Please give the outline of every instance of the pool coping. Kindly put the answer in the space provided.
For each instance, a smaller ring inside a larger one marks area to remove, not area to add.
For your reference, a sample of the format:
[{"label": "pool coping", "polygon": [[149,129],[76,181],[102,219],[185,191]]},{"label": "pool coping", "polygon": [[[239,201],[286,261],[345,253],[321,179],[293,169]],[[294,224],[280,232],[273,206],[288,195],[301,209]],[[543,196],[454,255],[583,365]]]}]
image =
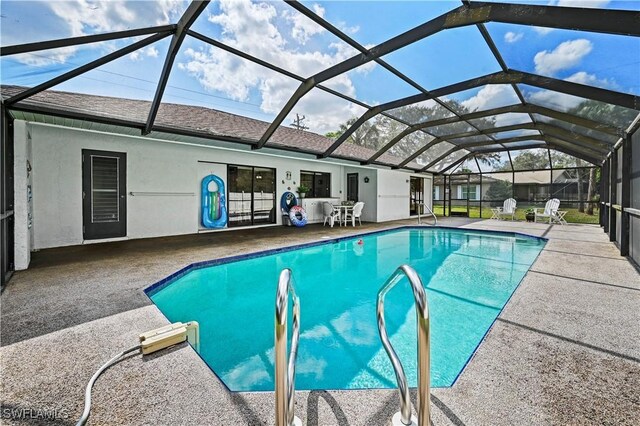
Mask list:
[{"label": "pool coping", "polygon": [[[394,232],[399,230],[422,229],[445,229],[465,233],[474,232],[474,233],[516,236],[534,240],[549,242],[548,238],[512,231],[492,230],[465,228],[450,226],[405,225],[340,237],[326,239],[272,249],[192,263],[149,286],[143,289],[143,293],[166,320],[170,322],[164,313],[153,301],[151,297],[180,278],[195,270],[201,269],[211,266],[216,266],[239,261],[267,256],[278,253],[283,253],[299,249],[340,242],[360,237]],[[523,276],[517,284],[471,353],[450,385],[433,387],[433,388],[444,389],[452,388],[456,383],[471,361],[507,305],[544,249],[541,249]],[[274,392],[269,390],[253,390],[249,391],[241,390],[232,390],[221,377],[206,361],[198,351],[193,348],[198,357],[222,384],[227,391],[232,393],[261,392]],[[374,388],[346,389],[323,389],[330,390],[361,391],[386,389],[396,389],[390,388],[372,387]]]}]

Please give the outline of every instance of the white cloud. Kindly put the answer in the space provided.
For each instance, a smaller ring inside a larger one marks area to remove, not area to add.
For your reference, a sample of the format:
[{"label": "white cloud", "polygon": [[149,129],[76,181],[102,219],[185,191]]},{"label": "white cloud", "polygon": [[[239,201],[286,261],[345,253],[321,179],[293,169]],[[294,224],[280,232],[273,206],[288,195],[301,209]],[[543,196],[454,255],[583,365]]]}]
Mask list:
[{"label": "white cloud", "polygon": [[146,48],[145,51],[146,56],[155,58],[158,57],[159,53],[157,49],[153,46],[150,46]]},{"label": "white cloud", "polygon": [[577,39],[564,42],[560,44],[552,51],[545,50],[537,53],[534,58],[536,72],[546,75],[552,75],[559,71],[573,67],[579,64],[583,58],[591,52],[593,48],[593,44],[589,40],[583,39]]},{"label": "white cloud", "polygon": [[92,33],[124,30],[141,26],[139,22],[144,22],[148,25],[161,25],[176,21],[184,9],[185,2],[165,0],[149,2],[113,0],[109,1],[74,0],[76,1],[52,1],[46,3],[53,13],[64,20],[68,26],[71,36],[78,36]]},{"label": "white cloud", "polygon": [[533,26],[534,31],[536,31],[539,35],[544,36],[555,30],[552,28],[545,27]]},{"label": "white cloud", "polygon": [[523,33],[516,33],[509,31],[504,36],[504,40],[508,43],[513,43],[517,42],[523,38]]},{"label": "white cloud", "polygon": [[529,99],[532,103],[543,106],[548,107],[562,111],[566,111],[573,108],[582,102],[583,99],[573,96],[557,92],[546,90],[541,90],[529,94]]},{"label": "white cloud", "polygon": [[591,8],[601,8],[609,4],[611,0],[558,0],[554,5],[565,7],[570,7]]},{"label": "white cloud", "polygon": [[35,54],[22,54],[11,57],[27,65],[37,67],[41,67],[60,64],[64,64],[70,56],[72,56],[78,49],[74,46],[54,49],[44,52],[35,52]]},{"label": "white cloud", "polygon": [[[282,13],[285,19],[292,23],[291,36],[298,42],[303,45],[313,36],[321,33],[325,31],[325,29],[297,11],[286,10]],[[314,4],[312,7],[315,14],[322,18],[324,17],[325,9],[318,4]]]},{"label": "white cloud", "polygon": [[[289,19],[291,15],[277,12],[278,3],[253,3],[247,0],[220,0],[220,13],[208,17],[211,23],[219,26],[223,42],[256,57],[272,63],[303,77],[310,76],[356,54],[354,49],[342,43],[331,43],[322,51],[305,46],[311,33],[303,29],[301,21]],[[217,49],[207,47],[200,49],[189,49],[184,52],[189,59],[179,64],[179,68],[196,78],[205,89],[222,93],[235,100],[246,101],[256,95],[260,97],[260,111],[271,114],[278,113],[298,86],[299,82]],[[307,115],[306,123],[314,131],[322,133],[336,129],[342,123],[362,112],[360,108],[315,88],[302,98],[292,112]],[[349,75],[342,75],[331,80],[331,87],[349,96],[355,96],[356,90]],[[291,34],[293,39],[287,39],[286,34]],[[298,29],[293,37],[296,25]]]},{"label": "white cloud", "polygon": [[499,107],[512,104],[519,103],[517,96],[510,85],[487,85],[480,89],[475,96],[460,102],[465,107],[470,111],[480,111]]},{"label": "white cloud", "polygon": [[341,21],[337,23],[337,27],[342,31],[347,34],[352,35],[356,34],[360,29],[360,26],[356,25],[352,26],[350,26],[346,23],[347,22]]},{"label": "white cloud", "polygon": [[358,117],[364,113],[366,109],[347,101],[343,100],[318,89],[314,89],[302,99],[295,107],[283,124],[289,124],[295,118],[295,114],[298,113],[307,117],[305,124],[310,127],[310,130],[321,134],[337,130],[340,124],[345,122],[352,117]]},{"label": "white cloud", "polygon": [[143,55],[147,57],[151,57],[155,58],[159,56],[159,51],[153,46],[148,46],[148,47],[136,50],[130,54],[129,53],[129,58],[133,61],[140,61],[144,59]]},{"label": "white cloud", "polygon": [[[82,0],[67,1],[25,2],[19,7],[36,9],[46,8],[50,10],[38,13],[40,21],[26,32],[23,28],[12,26],[20,24],[16,16],[10,16],[3,25],[8,24],[8,28],[3,29],[3,44],[18,44],[38,40],[45,40],[124,30],[149,25],[161,25],[176,21],[189,3],[183,0],[137,1],[109,0],[105,1]],[[40,55],[26,55],[16,56],[17,59],[29,65],[42,66],[65,62],[80,49],[102,49],[108,51],[114,50],[115,42],[105,42],[44,52]],[[26,8],[22,13],[29,13]]]},{"label": "white cloud", "polygon": [[597,78],[594,74],[590,74],[584,71],[580,71],[566,78],[565,80],[576,83],[581,84],[604,88],[617,89],[618,85],[613,81],[606,79],[601,79]]},{"label": "white cloud", "polygon": [[[525,94],[532,103],[564,111],[571,109],[583,102],[583,98],[573,96],[558,92],[547,90],[541,90]],[[576,83],[606,88],[617,88],[616,83],[606,79],[599,79],[594,75],[581,71],[572,75],[564,80]]]},{"label": "white cloud", "polygon": [[261,74],[265,74],[258,65],[246,62],[235,56],[211,47],[206,50],[195,50],[190,48],[185,51],[185,55],[190,58],[189,62],[179,64],[179,67],[197,78],[200,84],[207,90],[223,92],[235,100],[244,101],[249,98],[250,88],[259,86]]},{"label": "white cloud", "polygon": [[[476,95],[459,103],[470,111],[481,111],[519,103],[520,101],[510,85],[488,85],[480,89]],[[502,126],[507,125],[504,121],[509,119],[508,115],[496,115],[496,126]]]}]

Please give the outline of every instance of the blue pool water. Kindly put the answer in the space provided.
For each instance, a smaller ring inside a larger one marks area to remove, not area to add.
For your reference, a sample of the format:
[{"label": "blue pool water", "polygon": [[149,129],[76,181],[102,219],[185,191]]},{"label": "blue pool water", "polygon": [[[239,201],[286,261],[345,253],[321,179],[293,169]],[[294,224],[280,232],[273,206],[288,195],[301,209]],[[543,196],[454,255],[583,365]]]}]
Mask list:
[{"label": "blue pool water", "polygon": [[[381,285],[398,266],[405,263],[416,269],[426,288],[432,325],[431,370],[432,387],[451,387],[485,334],[545,244],[544,240],[520,235],[440,228],[401,228],[393,230],[193,269],[162,285],[148,291],[149,296],[170,321],[199,321],[201,328],[201,356],[232,391],[273,390],[274,325],[275,293],[278,276],[283,267],[292,269],[301,303],[301,326],[296,381],[296,389],[351,389],[396,387],[393,370],[379,339],[376,320],[376,295]],[[389,336],[404,365],[411,386],[416,386],[416,334],[415,311],[409,283],[405,279],[387,295],[385,306]]]}]

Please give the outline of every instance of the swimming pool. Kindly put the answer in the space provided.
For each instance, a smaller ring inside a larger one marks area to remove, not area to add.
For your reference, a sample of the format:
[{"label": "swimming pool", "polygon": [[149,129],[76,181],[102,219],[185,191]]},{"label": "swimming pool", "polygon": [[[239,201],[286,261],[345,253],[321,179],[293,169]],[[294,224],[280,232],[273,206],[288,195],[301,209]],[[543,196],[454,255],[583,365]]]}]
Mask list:
[{"label": "swimming pool", "polygon": [[[441,228],[405,227],[396,229],[240,257],[195,264],[150,287],[146,293],[170,321],[199,321],[201,329],[200,356],[232,391],[273,390],[274,326],[275,291],[280,271],[284,268],[292,269],[301,305],[300,339],[296,373],[296,389],[339,389],[396,388],[393,370],[379,339],[376,320],[376,295],[382,284],[400,264],[409,264],[419,273],[426,288],[431,320],[431,384],[435,387],[447,387],[453,384],[501,310],[544,246],[546,240],[517,234]],[[404,365],[410,386],[416,386],[416,335],[415,310],[409,284],[406,278],[387,295],[385,304],[388,332],[392,343]]]}]

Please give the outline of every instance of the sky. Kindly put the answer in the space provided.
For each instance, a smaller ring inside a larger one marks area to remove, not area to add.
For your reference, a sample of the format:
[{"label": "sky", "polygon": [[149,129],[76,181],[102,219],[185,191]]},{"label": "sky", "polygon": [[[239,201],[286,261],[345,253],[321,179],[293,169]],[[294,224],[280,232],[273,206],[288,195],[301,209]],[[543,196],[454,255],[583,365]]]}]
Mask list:
[{"label": "sky", "polygon": [[[212,2],[192,27],[196,31],[306,78],[355,55],[357,51],[281,1],[219,0]],[[488,23],[487,28],[510,68],[640,95],[640,43],[639,38],[493,23]],[[162,101],[204,106],[271,122],[299,85],[298,81],[187,37],[177,57]],[[181,1],[4,1],[0,3],[0,42],[2,46],[176,22],[189,3]],[[428,90],[501,70],[475,26],[445,31],[387,55],[383,59]],[[461,5],[458,1],[306,1],[302,3],[368,48],[372,47]],[[152,99],[169,44],[168,38],[55,87],[60,90],[148,100]],[[136,38],[1,58],[1,84],[35,85],[140,39]],[[377,65],[370,63],[325,82],[327,86],[371,106],[418,93],[416,89]],[[361,115],[366,109],[314,88],[296,105],[284,124],[290,124],[296,113],[306,117],[304,124],[312,131],[323,133],[334,130],[349,119]],[[509,85],[483,87],[449,96],[471,110],[480,110],[517,103],[517,97]],[[524,95],[531,101],[562,110],[573,108],[581,99],[524,86]],[[639,10],[640,1],[574,0],[534,1],[538,4]],[[498,125],[509,125],[505,116]]]}]

